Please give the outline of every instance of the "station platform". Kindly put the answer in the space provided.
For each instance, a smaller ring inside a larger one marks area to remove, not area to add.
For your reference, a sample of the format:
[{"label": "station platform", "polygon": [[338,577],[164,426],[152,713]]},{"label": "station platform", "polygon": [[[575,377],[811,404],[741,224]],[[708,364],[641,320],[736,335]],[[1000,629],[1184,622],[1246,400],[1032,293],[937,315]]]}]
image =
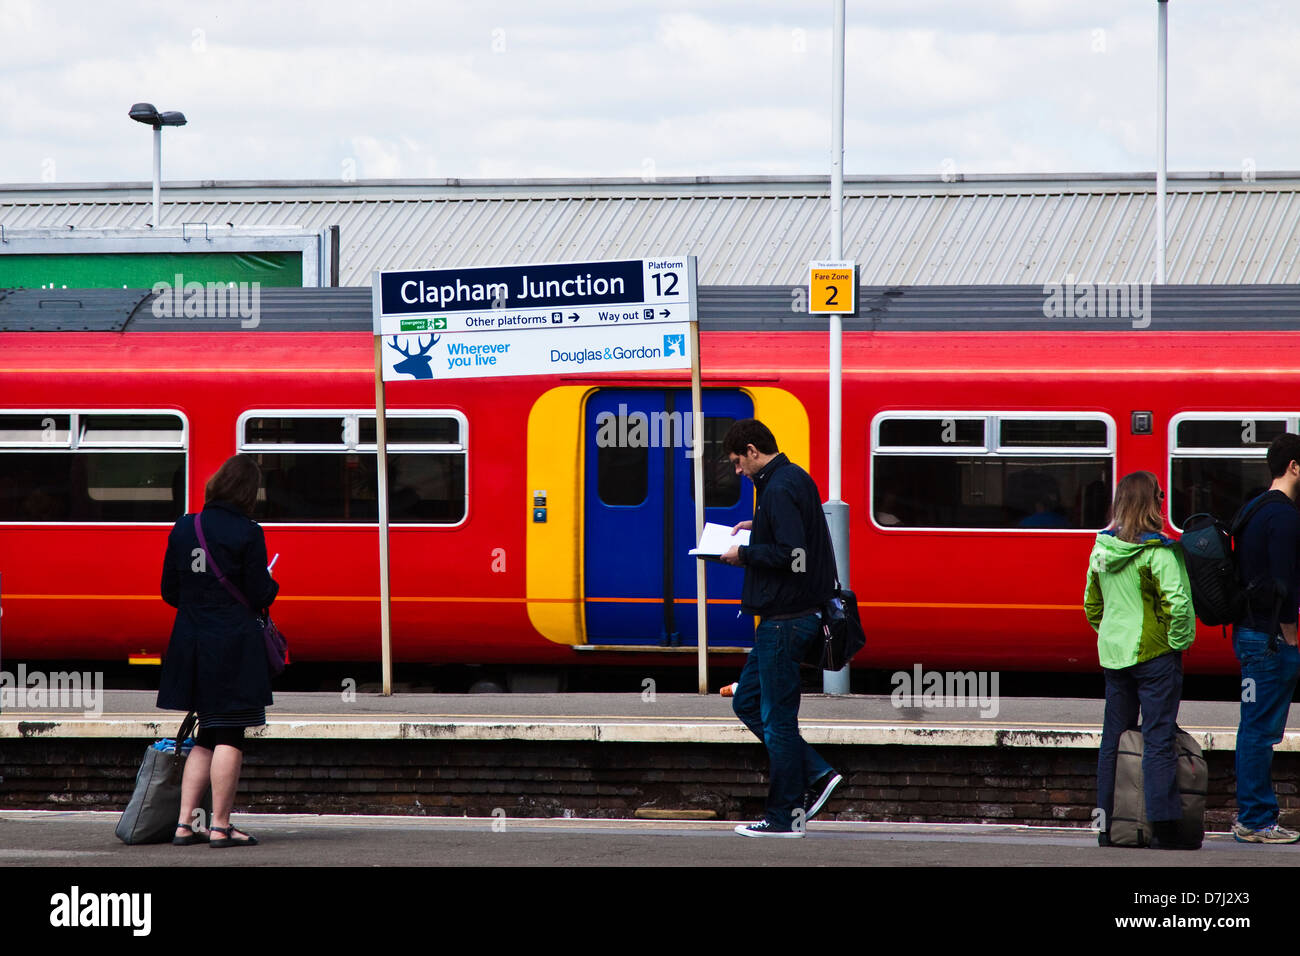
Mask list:
[{"label": "station platform", "polygon": [[812,821],[803,840],[754,840],[736,836],[730,823],[582,819],[440,818],[282,814],[234,814],[233,823],[258,837],[260,845],[232,853],[212,852],[209,847],[125,846],[112,833],[119,814],[104,812],[0,811],[0,866],[118,867],[339,866],[698,866],[873,866],[906,867],[960,866],[1177,867],[1295,866],[1300,860],[1300,846],[1244,845],[1223,833],[1210,833],[1200,851],[1168,852],[1098,847],[1093,833],[1067,828],[958,824],[916,824]]},{"label": "station platform", "polygon": [[[237,810],[288,813],[401,814],[437,817],[630,819],[650,816],[748,822],[761,816],[769,782],[766,750],[732,714],[730,700],[717,695],[626,693],[485,695],[278,693],[265,727],[250,732]],[[889,695],[834,697],[809,693],[801,703],[802,734],[846,778],[822,813],[827,822],[987,823],[1087,827],[1092,823],[1102,700],[1001,698],[980,707],[897,707]],[[144,745],[176,731],[182,714],[155,710],[153,691],[107,691],[99,714],[34,708],[5,710],[0,717],[0,809],[120,810],[128,800]],[[1179,722],[1201,742],[1210,768],[1207,828],[1227,831],[1235,815],[1234,750],[1238,703],[1186,701]],[[1286,826],[1300,826],[1300,714],[1295,714],[1274,759],[1274,779]]]},{"label": "station platform", "polygon": [[[395,694],[388,697],[367,693],[349,694],[319,693],[277,693],[265,726],[248,735],[273,740],[396,740],[417,739],[732,744],[755,740],[732,713],[730,700],[714,694]],[[804,694],[800,712],[800,730],[810,743],[872,746],[1098,748],[1103,700],[1004,697],[987,707],[897,707],[889,695],[836,696]],[[153,691],[105,691],[98,716],[73,708],[13,708],[0,712],[0,738],[156,738],[174,733],[181,715],[156,709]],[[1184,701],[1180,711],[1180,726],[1194,735],[1206,751],[1234,750],[1239,705],[1235,702]],[[1276,750],[1300,753],[1300,713],[1292,713],[1286,736]]]}]

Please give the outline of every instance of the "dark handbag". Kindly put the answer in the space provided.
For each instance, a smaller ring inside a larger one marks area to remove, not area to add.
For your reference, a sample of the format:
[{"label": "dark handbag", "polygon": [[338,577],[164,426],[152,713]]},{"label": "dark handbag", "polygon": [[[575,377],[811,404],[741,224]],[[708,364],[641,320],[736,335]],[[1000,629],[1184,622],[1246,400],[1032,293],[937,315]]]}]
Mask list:
[{"label": "dark handbag", "polygon": [[[181,784],[185,759],[184,743],[197,726],[196,712],[190,712],[183,721],[175,739],[165,738],[148,747],[138,771],[132,795],[115,828],[115,835],[128,845],[171,842],[178,822],[181,804]],[[201,804],[208,820],[211,816],[211,792],[209,787]]]},{"label": "dark handbag", "polygon": [[257,621],[262,630],[268,658],[268,666],[273,677],[282,673],[289,662],[289,653],[286,639],[270,617],[268,612],[264,618],[258,616]]},{"label": "dark handbag", "polygon": [[255,619],[264,641],[268,665],[272,677],[279,676],[290,661],[286,639],[272,620],[267,609],[260,612],[255,611],[240,591],[228,580],[214,560],[207,546],[201,526],[200,515],[195,513],[195,528],[199,542],[205,553],[207,562],[212,568],[220,582],[239,602],[254,613]]},{"label": "dark handbag", "polygon": [[865,646],[866,641],[859,614],[856,596],[851,590],[841,588],[837,577],[835,589],[821,610],[821,640],[814,640],[810,642],[804,663],[825,671],[838,671],[844,668],[858,651]]}]

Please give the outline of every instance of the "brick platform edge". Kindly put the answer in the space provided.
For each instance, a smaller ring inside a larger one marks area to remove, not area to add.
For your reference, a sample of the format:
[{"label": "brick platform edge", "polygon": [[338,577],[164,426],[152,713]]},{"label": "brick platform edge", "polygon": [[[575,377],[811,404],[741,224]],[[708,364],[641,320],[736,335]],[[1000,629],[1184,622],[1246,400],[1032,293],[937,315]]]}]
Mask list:
[{"label": "brick platform edge", "polygon": [[[500,808],[510,817],[631,817],[638,808],[714,810],[721,819],[746,820],[761,817],[767,788],[767,759],[760,745],[393,741],[296,741],[250,740],[235,809],[243,811],[490,816]],[[1090,824],[1095,798],[1095,750],[826,745],[818,749],[847,778],[823,812],[824,819],[918,822],[986,822],[1086,827]],[[129,798],[145,744],[137,739],[0,739],[0,809],[121,809]],[[1227,830],[1235,814],[1233,752],[1209,753],[1210,782],[1206,822],[1209,829]],[[1277,753],[1272,769],[1285,824],[1300,824],[1300,753]]]}]

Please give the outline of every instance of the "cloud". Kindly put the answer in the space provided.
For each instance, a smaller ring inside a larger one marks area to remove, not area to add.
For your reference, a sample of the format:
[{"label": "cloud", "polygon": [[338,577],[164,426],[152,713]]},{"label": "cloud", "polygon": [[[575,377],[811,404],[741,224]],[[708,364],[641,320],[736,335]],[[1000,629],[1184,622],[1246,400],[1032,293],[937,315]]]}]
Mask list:
[{"label": "cloud", "polygon": [[[77,0],[55,4],[0,0],[0,26],[8,42],[0,90],[0,181],[34,183],[54,167],[58,181],[147,180],[152,169],[147,131],[124,116],[137,100],[186,112],[190,126],[164,132],[164,177],[170,180],[580,176],[826,174],[830,165],[830,8],[772,0],[693,2],[416,2],[269,4],[241,0],[197,8],[151,0],[120,7]],[[1154,168],[1155,10],[1129,1],[992,0],[973,7],[944,0],[849,0],[846,76],[846,169],[858,173],[937,173],[947,158],[962,172],[1129,171]],[[1300,86],[1291,66],[1300,43],[1300,6],[1268,0],[1241,0],[1230,7],[1187,0],[1170,9],[1170,164],[1175,169],[1237,168],[1249,156],[1260,169],[1295,168],[1300,137],[1290,119]]]}]

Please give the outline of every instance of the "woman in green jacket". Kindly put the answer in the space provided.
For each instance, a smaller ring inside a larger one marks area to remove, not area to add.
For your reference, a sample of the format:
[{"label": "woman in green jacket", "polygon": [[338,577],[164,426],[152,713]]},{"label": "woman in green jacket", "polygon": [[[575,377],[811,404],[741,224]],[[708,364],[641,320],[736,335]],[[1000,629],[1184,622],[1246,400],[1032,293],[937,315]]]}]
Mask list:
[{"label": "woman in green jacket", "polygon": [[1109,527],[1098,535],[1090,557],[1084,605],[1088,621],[1098,632],[1098,654],[1106,679],[1106,703],[1098,765],[1098,807],[1102,813],[1100,843],[1108,846],[1119,739],[1123,731],[1137,727],[1140,709],[1143,740],[1143,774],[1146,816],[1155,834],[1154,846],[1177,847],[1176,830],[1183,813],[1176,778],[1175,733],[1182,686],[1182,652],[1193,644],[1195,621],[1188,577],[1180,545],[1161,534],[1164,524],[1161,509],[1165,496],[1154,474],[1143,471],[1127,475],[1117,485]]}]

